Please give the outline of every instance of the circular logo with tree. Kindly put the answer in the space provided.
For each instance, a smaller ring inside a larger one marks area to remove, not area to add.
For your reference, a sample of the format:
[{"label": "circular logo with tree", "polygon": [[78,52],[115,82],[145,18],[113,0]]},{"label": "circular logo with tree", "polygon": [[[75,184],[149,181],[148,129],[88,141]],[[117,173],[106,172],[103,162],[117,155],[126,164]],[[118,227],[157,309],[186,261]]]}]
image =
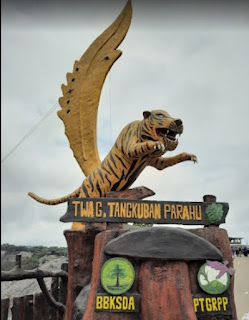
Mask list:
[{"label": "circular logo with tree", "polygon": [[227,290],[230,284],[230,276],[234,274],[234,270],[231,268],[227,268],[228,260],[223,263],[216,261],[211,261],[207,260],[207,263],[203,264],[199,270],[197,277],[199,285],[200,285],[201,289],[207,293],[212,294],[220,294]]},{"label": "circular logo with tree", "polygon": [[112,258],[105,262],[101,270],[101,283],[105,291],[109,293],[114,295],[118,295],[124,293],[130,289],[134,282],[135,276],[135,272],[133,267],[131,263],[127,259],[121,258]]}]

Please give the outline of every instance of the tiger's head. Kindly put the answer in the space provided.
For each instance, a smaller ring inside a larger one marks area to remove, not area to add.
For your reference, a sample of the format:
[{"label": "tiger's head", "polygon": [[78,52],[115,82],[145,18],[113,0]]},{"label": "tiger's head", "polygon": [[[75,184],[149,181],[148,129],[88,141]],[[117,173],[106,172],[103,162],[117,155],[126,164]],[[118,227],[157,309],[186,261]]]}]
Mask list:
[{"label": "tiger's head", "polygon": [[143,114],[144,118],[141,133],[141,137],[142,141],[152,140],[155,141],[160,141],[165,144],[166,151],[172,151],[177,147],[178,143],[177,134],[181,135],[183,131],[183,124],[180,118],[172,118],[167,112],[160,110],[154,110],[152,111],[144,111]]}]

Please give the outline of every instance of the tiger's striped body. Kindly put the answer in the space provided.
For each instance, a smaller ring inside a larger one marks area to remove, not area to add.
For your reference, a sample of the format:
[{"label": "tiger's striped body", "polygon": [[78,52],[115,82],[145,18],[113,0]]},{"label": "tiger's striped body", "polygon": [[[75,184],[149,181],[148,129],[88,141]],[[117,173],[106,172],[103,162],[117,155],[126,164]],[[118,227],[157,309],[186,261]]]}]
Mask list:
[{"label": "tiger's striped body", "polygon": [[[150,150],[148,146],[139,142],[140,122],[136,121],[126,126],[122,131],[111,150],[101,164],[100,168],[97,168],[83,181],[81,195],[88,197],[104,197],[109,191],[119,191],[128,189],[145,167],[149,164],[151,151],[155,151],[154,149]],[[126,143],[123,142],[127,139]]]},{"label": "tiger's striped body", "polygon": [[[159,110],[155,110],[141,121],[135,121],[127,125],[122,131],[118,137],[113,147],[101,164],[101,166],[88,175],[83,182],[79,197],[105,197],[108,192],[113,191],[121,191],[129,188],[146,166],[152,166],[160,170],[186,160],[191,160],[194,155],[184,154],[169,158],[160,157],[168,150],[174,150],[178,144],[178,140],[171,140],[164,136],[158,136],[156,129],[172,130],[172,132],[182,134],[183,128],[181,120],[172,118],[166,112]],[[156,115],[160,113],[161,119]],[[176,138],[172,136],[172,139]]]},{"label": "tiger's striped body", "polygon": [[[184,153],[171,157],[161,157],[165,152],[174,150],[179,145],[175,135],[183,133],[183,127],[181,119],[172,118],[167,112],[160,110],[149,111],[144,112],[144,119],[141,121],[135,121],[129,124],[122,130],[113,147],[103,161],[100,166],[93,170],[84,180],[81,187],[77,189],[72,193],[61,198],[49,200],[41,198],[30,192],[29,195],[39,202],[50,205],[58,204],[67,201],[69,198],[77,196],[82,197],[105,197],[109,191],[121,191],[129,188],[143,170],[148,166],[152,166],[159,170],[161,170],[187,160],[198,161],[195,155]],[[78,228],[82,228],[82,223],[74,223],[73,227]]]}]

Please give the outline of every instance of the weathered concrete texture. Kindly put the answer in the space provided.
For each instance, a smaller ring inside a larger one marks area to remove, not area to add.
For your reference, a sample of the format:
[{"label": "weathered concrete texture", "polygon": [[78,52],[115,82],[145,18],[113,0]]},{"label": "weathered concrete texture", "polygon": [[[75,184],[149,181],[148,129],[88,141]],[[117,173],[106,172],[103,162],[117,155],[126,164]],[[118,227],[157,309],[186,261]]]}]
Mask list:
[{"label": "weathered concrete texture", "polygon": [[8,319],[9,305],[10,299],[8,298],[1,300],[1,318],[2,320],[6,320]]},{"label": "weathered concrete texture", "polygon": [[[13,305],[11,309],[12,317],[13,320],[21,320],[25,319],[29,320],[33,320],[33,299],[33,295],[28,295],[21,297],[17,297],[13,299]],[[43,304],[38,306],[36,305],[38,304],[34,303],[34,314],[35,316],[35,311],[39,311],[38,310],[42,313],[44,310],[45,305],[44,300],[43,300]],[[41,293],[40,295],[42,299],[43,299],[42,295]],[[42,318],[34,318],[38,320]],[[48,312],[48,307],[47,310]]]},{"label": "weathered concrete texture", "polygon": [[155,195],[155,192],[148,188],[143,186],[138,187],[119,191],[109,191],[106,197],[111,198],[133,199],[142,199]]},{"label": "weathered concrete texture", "polygon": [[187,320],[197,320],[193,307],[192,297],[189,278],[189,272],[187,263],[180,261],[170,261],[170,262],[155,260],[150,260],[142,263],[139,274],[139,278],[141,297],[142,302],[141,307],[141,319],[146,320],[178,320],[182,319]]},{"label": "weathered concrete texture", "polygon": [[[34,304],[33,311],[34,309],[32,316],[33,314],[33,319],[38,320],[50,319],[49,318],[49,308],[46,302],[42,293],[36,293],[34,296]],[[25,318],[20,317],[20,315],[18,315],[16,319],[18,320],[25,319]],[[11,319],[15,320],[14,318]]]},{"label": "weathered concrete texture", "polygon": [[107,312],[95,312],[95,298],[97,293],[100,288],[100,274],[102,265],[106,258],[104,254],[104,249],[106,244],[111,240],[120,234],[122,231],[108,230],[97,235],[95,239],[94,255],[92,275],[91,284],[91,288],[88,300],[87,308],[82,319],[83,320],[139,320],[140,318],[138,314],[113,313]]},{"label": "weathered concrete texture", "polygon": [[248,296],[249,288],[249,280],[248,276],[249,264],[249,258],[245,256],[241,256],[243,257],[235,257],[234,262],[235,272],[236,270],[235,277],[235,284],[234,288],[235,300],[237,311],[237,313],[238,319],[242,319],[243,316],[248,319],[249,313],[249,294]]},{"label": "weathered concrete texture", "polygon": [[[66,237],[69,245],[69,278],[67,301],[67,311],[64,320],[73,320],[72,310],[77,291],[77,286],[86,287],[91,277],[91,287],[89,295],[84,294],[85,303],[80,305],[77,319],[83,314],[82,320],[184,320],[197,320],[193,307],[192,294],[203,293],[197,282],[197,273],[201,265],[210,257],[205,256],[199,261],[186,258],[187,262],[181,259],[190,253],[187,247],[194,248],[198,255],[204,253],[202,248],[194,247],[197,238],[200,243],[206,239],[219,248],[224,258],[228,260],[232,266],[232,260],[227,232],[217,227],[211,227],[189,230],[179,230],[172,228],[152,227],[154,228],[140,228],[135,231],[130,231],[122,229],[107,230],[96,235],[91,231],[67,231]],[[136,278],[133,286],[130,291],[137,292],[141,295],[141,313],[95,312],[95,306],[96,294],[104,291],[100,283],[100,274],[102,265],[110,256],[105,251],[109,244],[120,239],[125,239],[121,249],[126,247],[130,250],[147,250],[146,246],[154,245],[156,250],[164,248],[166,252],[169,245],[163,241],[171,236],[172,252],[180,250],[182,245],[185,249],[182,258],[169,261],[165,259],[142,257],[144,258],[127,257],[132,263],[135,269]],[[199,318],[203,320],[237,320],[233,292],[233,285],[228,291],[233,312],[232,316],[206,316]],[[79,263],[80,269],[73,267],[76,256]],[[187,233],[184,243],[179,242],[179,238]],[[138,239],[128,238],[134,235],[139,235]],[[94,237],[95,238],[94,255],[92,254]],[[143,242],[143,247],[139,247],[139,242]],[[161,229],[165,230],[160,234]]]},{"label": "weathered concrete texture", "polygon": [[67,241],[69,254],[68,261],[68,284],[66,306],[66,311],[64,316],[64,320],[72,320],[73,314],[73,306],[76,298],[79,293],[83,287],[87,285],[90,281],[92,272],[92,265],[94,246],[94,242],[96,234],[96,231],[92,230],[65,230],[64,233]]},{"label": "weathered concrete texture", "polygon": [[[228,236],[227,231],[216,226],[210,226],[202,228],[194,229],[187,229],[191,232],[207,240],[215,246],[221,250],[223,256],[223,260],[229,260],[229,266],[233,268],[233,261],[231,251],[230,244]],[[189,267],[191,271],[190,274],[191,290],[193,294],[200,293],[202,292],[196,280],[196,275],[200,267],[205,261],[201,262],[196,261],[189,263]],[[230,296],[230,302],[232,309],[232,317],[228,316],[222,316],[215,318],[211,318],[211,320],[217,320],[215,319],[223,320],[228,319],[237,320],[237,316],[234,297],[234,275],[231,279],[231,283],[230,287],[227,291]],[[210,317],[203,317],[202,320],[210,320]],[[236,278],[236,273],[235,276]]]},{"label": "weathered concrete texture", "polygon": [[216,226],[210,226],[208,227],[201,228],[195,229],[188,229],[188,231],[193,233],[205,239],[211,243],[221,251],[223,255],[223,259],[229,261],[230,266],[233,266],[233,260],[232,258],[230,244],[227,232],[225,229],[220,228]]},{"label": "weathered concrete texture", "polygon": [[182,260],[186,261],[207,259],[218,260],[222,260],[222,253],[212,244],[201,237],[197,236],[190,232],[181,228],[159,227],[155,227],[151,228],[144,228],[137,230],[128,232],[109,242],[105,249],[105,253],[110,255],[135,257],[148,259],[150,258],[170,260]]}]

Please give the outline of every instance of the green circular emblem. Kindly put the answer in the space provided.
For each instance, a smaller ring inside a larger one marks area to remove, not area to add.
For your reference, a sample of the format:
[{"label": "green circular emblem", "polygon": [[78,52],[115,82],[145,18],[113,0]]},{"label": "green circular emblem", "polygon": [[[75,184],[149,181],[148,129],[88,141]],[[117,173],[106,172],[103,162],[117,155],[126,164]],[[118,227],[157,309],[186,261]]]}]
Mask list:
[{"label": "green circular emblem", "polygon": [[105,262],[101,270],[101,283],[105,291],[111,294],[116,295],[122,294],[130,289],[134,282],[135,276],[135,272],[133,267],[131,263],[127,259],[121,258],[112,258]]},{"label": "green circular emblem", "polygon": [[215,261],[208,261],[208,262],[202,265],[198,272],[197,278],[200,286],[202,290],[209,294],[220,294],[227,290],[230,284],[230,275],[226,270],[225,272],[225,267],[222,263]]}]

